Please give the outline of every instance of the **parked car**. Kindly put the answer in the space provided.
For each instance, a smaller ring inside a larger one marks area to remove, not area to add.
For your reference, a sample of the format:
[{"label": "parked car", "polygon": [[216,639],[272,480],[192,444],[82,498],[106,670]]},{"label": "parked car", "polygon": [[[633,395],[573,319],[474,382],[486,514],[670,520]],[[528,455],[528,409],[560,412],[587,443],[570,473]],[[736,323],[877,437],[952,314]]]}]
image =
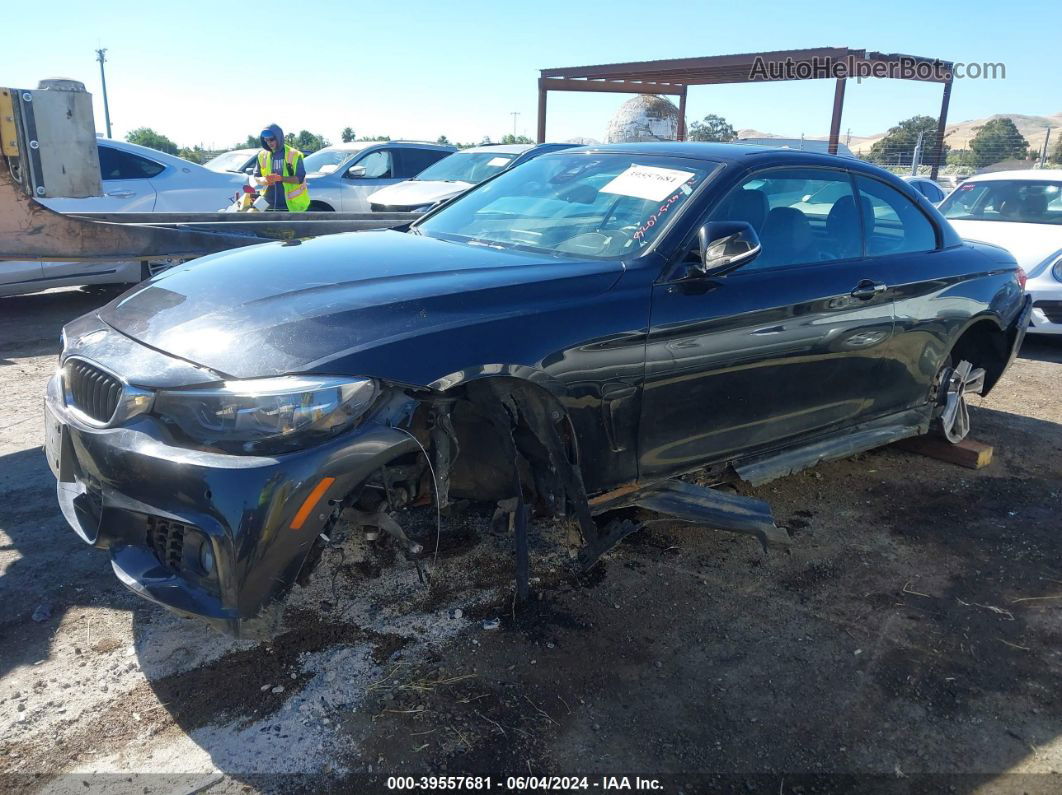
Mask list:
[{"label": "parked car", "polygon": [[915,176],[905,176],[901,178],[907,182],[926,197],[930,202],[935,204],[940,202],[946,196],[946,191],[939,185],[931,179],[927,177]]},{"label": "parked car", "polygon": [[220,153],[202,165],[206,168],[214,171],[241,174],[252,174],[256,165],[258,154],[261,150],[257,148],[243,148]]},{"label": "parked car", "polygon": [[356,142],[340,144],[324,148],[306,157],[305,163],[311,200],[310,211],[369,212],[369,195],[383,187],[414,177],[433,164],[457,150],[455,146],[409,141],[389,141],[385,142]]},{"label": "parked car", "polygon": [[[541,513],[573,515],[594,555],[616,540],[592,515],[696,470],[702,482],[719,483],[731,473],[755,483],[927,431],[957,442],[970,430],[965,395],[991,391],[1020,345],[1031,308],[1015,258],[995,245],[964,243],[934,207],[902,180],[861,160],[725,144],[656,143],[605,146],[548,154],[488,181],[420,218],[408,231],[371,231],[249,247],[180,265],[65,327],[59,370],[46,387],[46,449],[64,516],[84,542],[106,549],[120,581],[145,598],[238,635],[267,634],[288,591],[344,533],[371,545],[380,531],[412,556],[421,548],[398,526],[395,510],[414,505],[445,507],[451,498],[532,506]],[[843,186],[825,217],[804,214],[790,188],[820,193],[830,182]]]},{"label": "parked car", "polygon": [[971,177],[958,186],[940,205],[941,211],[962,238],[991,243],[1008,249],[1028,275],[1027,289],[1032,297],[1033,309],[1029,333],[1062,335],[1062,170],[1019,170],[993,173]]},{"label": "parked car", "polygon": [[[102,181],[102,195],[97,197],[44,199],[40,203],[59,212],[213,212],[223,208],[246,181],[246,176],[216,172],[189,161],[148,148],[117,140],[101,139],[97,143]],[[159,259],[150,261],[86,262],[0,261],[0,296],[18,295],[55,287],[133,283],[170,264],[169,260]]]},{"label": "parked car", "polygon": [[574,144],[517,144],[474,147],[457,152],[440,161],[412,179],[380,190],[370,196],[371,210],[377,212],[401,212],[424,211],[465,191],[471,187],[494,175],[547,152],[577,146]]}]

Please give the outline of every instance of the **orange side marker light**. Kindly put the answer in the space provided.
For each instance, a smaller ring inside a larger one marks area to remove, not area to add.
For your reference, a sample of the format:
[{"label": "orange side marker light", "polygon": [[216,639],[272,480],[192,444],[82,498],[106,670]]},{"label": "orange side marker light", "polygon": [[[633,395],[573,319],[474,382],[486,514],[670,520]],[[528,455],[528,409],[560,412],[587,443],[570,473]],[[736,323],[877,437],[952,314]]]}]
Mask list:
[{"label": "orange side marker light", "polygon": [[290,529],[299,530],[303,525],[320,500],[335,481],[335,477],[325,477],[318,483],[307,497],[293,519],[290,525]]}]

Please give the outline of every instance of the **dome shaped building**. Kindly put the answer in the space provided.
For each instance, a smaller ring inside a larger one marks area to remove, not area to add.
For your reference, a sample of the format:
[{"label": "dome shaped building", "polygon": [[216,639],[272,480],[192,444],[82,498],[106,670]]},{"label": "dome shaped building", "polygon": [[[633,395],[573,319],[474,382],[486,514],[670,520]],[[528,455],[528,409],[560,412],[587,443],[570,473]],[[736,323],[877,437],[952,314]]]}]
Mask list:
[{"label": "dome shaped building", "polygon": [[616,113],[608,125],[607,143],[618,143],[677,140],[678,126],[678,109],[672,102],[660,96],[641,94],[625,102]]}]

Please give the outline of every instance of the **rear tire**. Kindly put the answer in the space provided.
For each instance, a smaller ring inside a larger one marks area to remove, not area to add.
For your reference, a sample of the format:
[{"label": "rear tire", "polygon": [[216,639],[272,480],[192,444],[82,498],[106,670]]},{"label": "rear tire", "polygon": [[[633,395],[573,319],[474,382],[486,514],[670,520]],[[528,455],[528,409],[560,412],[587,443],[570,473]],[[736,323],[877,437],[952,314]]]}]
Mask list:
[{"label": "rear tire", "polygon": [[956,445],[968,436],[971,426],[967,395],[972,394],[980,394],[984,388],[985,372],[984,368],[976,368],[968,360],[962,360],[956,365],[952,365],[953,358],[949,356],[938,372],[935,382],[936,405],[932,429],[932,433]]},{"label": "rear tire", "polygon": [[334,208],[324,202],[316,201],[311,201],[307,209],[310,212],[334,212]]}]

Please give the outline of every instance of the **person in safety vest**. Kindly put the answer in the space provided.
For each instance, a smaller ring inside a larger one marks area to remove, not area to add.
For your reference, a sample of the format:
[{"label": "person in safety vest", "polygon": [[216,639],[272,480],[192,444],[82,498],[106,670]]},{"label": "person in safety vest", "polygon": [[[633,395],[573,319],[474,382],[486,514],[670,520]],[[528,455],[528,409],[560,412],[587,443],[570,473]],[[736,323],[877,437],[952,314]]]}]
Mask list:
[{"label": "person in safety vest", "polygon": [[254,175],[259,185],[265,187],[264,195],[268,203],[268,210],[298,212],[307,211],[310,202],[302,151],[285,144],[283,131],[278,125],[273,124],[261,131],[260,140],[263,150],[259,152]]}]

